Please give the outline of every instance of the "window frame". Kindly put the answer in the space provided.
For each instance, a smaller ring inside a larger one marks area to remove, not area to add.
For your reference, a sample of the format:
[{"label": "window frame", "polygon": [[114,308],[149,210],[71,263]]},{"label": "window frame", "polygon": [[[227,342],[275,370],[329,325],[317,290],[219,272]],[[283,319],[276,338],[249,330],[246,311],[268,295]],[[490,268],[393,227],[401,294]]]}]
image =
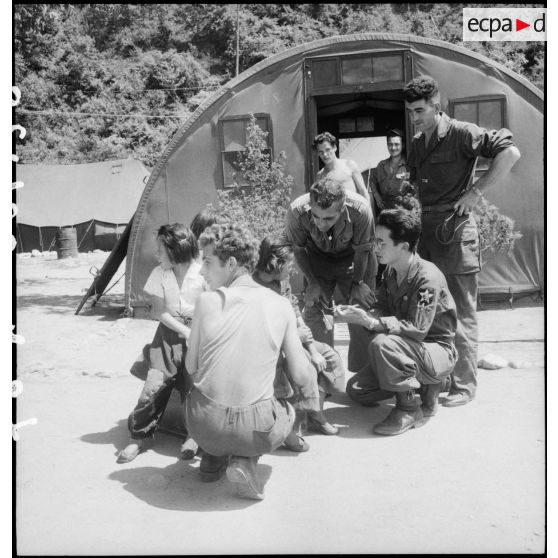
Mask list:
[{"label": "window frame", "polygon": [[[383,51],[371,50],[334,55],[314,56],[305,59],[305,68],[307,79],[308,95],[321,95],[337,93],[369,92],[381,90],[401,88],[408,80],[411,69],[410,53],[408,49],[384,50]],[[372,72],[371,81],[362,83],[348,84],[343,84],[343,60],[361,58],[366,56],[370,57],[372,64]],[[397,56],[401,57],[402,80],[374,81],[374,59]],[[337,84],[320,87],[315,87],[312,75],[314,71],[314,62],[333,61],[334,59],[336,63],[336,72]]]},{"label": "window frame", "polygon": [[[226,175],[225,168],[225,162],[224,155],[227,153],[240,153],[245,151],[245,149],[233,150],[225,150],[224,124],[227,122],[244,121],[249,122],[251,114],[246,114],[220,117],[218,121],[218,129],[221,164],[221,180],[223,189],[228,189],[232,188],[232,184],[225,184],[225,179]],[[267,123],[267,130],[268,134],[267,138],[268,148],[270,155],[270,161],[274,161],[273,129],[271,115],[268,113],[257,112],[252,115],[257,119],[266,119]],[[244,145],[246,141],[246,127],[244,127]],[[242,187],[246,187],[249,185],[243,184],[238,185]]]},{"label": "window frame", "polygon": [[461,98],[451,99],[448,100],[448,110],[450,117],[455,118],[454,114],[455,112],[455,105],[469,103],[476,103],[477,107],[477,122],[472,122],[478,126],[481,126],[478,121],[479,115],[479,105],[483,102],[501,101],[501,106],[502,128],[508,128],[507,107],[507,96],[503,94],[492,94],[490,95],[479,95]]},{"label": "window frame", "polygon": [[[476,103],[476,111],[477,117],[476,122],[471,122],[480,127],[479,118],[480,103],[487,102],[500,101],[501,111],[501,128],[508,128],[508,115],[507,108],[508,100],[506,94],[487,94],[485,95],[478,95],[460,98],[448,99],[448,113],[451,118],[455,118],[455,106],[459,104],[472,103]],[[478,157],[475,169],[475,173],[484,174],[490,167],[489,160],[483,157]]]}]

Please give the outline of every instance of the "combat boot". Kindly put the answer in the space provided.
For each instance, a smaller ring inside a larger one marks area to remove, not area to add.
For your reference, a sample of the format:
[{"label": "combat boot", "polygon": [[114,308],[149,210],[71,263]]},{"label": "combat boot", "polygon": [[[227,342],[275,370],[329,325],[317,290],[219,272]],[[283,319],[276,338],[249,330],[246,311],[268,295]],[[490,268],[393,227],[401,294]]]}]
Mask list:
[{"label": "combat boot", "polygon": [[426,422],[420,404],[420,398],[416,395],[414,390],[410,390],[406,392],[396,392],[396,405],[384,421],[378,424],[373,428],[373,432],[381,435],[392,436],[401,434],[412,428],[417,428],[421,426]]},{"label": "combat boot", "polygon": [[418,391],[422,402],[421,408],[425,418],[430,418],[436,415],[438,410],[438,397],[442,388],[442,384],[438,383],[439,384],[422,384]]}]

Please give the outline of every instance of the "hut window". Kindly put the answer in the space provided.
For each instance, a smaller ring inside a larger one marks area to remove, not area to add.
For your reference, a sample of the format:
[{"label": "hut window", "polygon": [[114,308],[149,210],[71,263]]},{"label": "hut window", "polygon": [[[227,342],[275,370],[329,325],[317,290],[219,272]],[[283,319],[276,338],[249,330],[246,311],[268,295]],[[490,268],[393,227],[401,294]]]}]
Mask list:
[{"label": "hut window", "polygon": [[342,66],[343,84],[348,85],[363,83],[372,83],[372,59],[370,55],[363,57],[355,57],[342,59]]},{"label": "hut window", "polygon": [[373,78],[374,82],[395,81],[404,81],[403,66],[403,59],[402,55],[395,55],[393,56],[378,56],[373,58]]},{"label": "hut window", "polygon": [[[449,100],[449,114],[455,119],[473,123],[481,127],[488,129],[499,129],[507,126],[506,111],[506,100],[505,96],[500,95],[498,96],[483,96],[454,100]],[[489,169],[489,161],[483,157],[478,157],[476,170],[481,172]]]},{"label": "hut window", "polygon": [[338,66],[337,59],[328,59],[326,60],[314,60],[312,64],[313,86],[316,88],[321,88],[335,86],[339,85],[338,74]]},{"label": "hut window", "polygon": [[333,93],[335,91],[344,92],[381,90],[384,85],[391,82],[393,88],[397,88],[396,84],[403,84],[410,69],[405,67],[406,61],[404,55],[406,51],[388,52],[363,52],[324,58],[318,58],[305,61],[304,66],[311,94]]},{"label": "hut window", "polygon": [[[250,119],[249,115],[224,118],[219,121],[219,125],[223,174],[223,186],[226,188],[237,184],[242,186],[247,184],[240,175],[239,163],[242,159],[246,144],[247,127]],[[272,139],[270,116],[265,114],[255,114],[257,124],[263,131],[268,133],[266,140],[268,148],[264,152],[271,155]]]},{"label": "hut window", "polygon": [[487,129],[499,129],[506,126],[506,100],[502,95],[497,97],[479,97],[449,101],[449,112],[451,116],[458,120],[470,122]]}]

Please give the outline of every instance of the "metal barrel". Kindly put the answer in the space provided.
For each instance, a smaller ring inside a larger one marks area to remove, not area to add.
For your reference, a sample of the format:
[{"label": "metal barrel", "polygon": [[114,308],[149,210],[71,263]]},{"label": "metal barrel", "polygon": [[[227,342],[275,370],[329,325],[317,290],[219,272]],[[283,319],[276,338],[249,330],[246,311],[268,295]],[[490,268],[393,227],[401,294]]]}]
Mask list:
[{"label": "metal barrel", "polygon": [[55,245],[58,259],[78,256],[77,241],[77,232],[75,228],[71,227],[60,228],[58,232],[57,230]]}]

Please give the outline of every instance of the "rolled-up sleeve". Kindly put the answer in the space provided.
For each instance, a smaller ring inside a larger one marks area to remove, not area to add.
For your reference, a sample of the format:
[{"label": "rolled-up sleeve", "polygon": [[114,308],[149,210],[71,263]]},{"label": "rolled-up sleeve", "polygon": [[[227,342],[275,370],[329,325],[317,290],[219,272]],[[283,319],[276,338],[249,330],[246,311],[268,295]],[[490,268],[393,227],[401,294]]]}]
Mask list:
[{"label": "rolled-up sleeve", "polygon": [[462,146],[467,155],[474,157],[481,156],[488,158],[494,158],[502,151],[510,147],[515,145],[512,140],[513,136],[512,132],[505,128],[498,130],[488,130],[479,127],[473,124],[468,124],[462,129],[463,137]]}]

